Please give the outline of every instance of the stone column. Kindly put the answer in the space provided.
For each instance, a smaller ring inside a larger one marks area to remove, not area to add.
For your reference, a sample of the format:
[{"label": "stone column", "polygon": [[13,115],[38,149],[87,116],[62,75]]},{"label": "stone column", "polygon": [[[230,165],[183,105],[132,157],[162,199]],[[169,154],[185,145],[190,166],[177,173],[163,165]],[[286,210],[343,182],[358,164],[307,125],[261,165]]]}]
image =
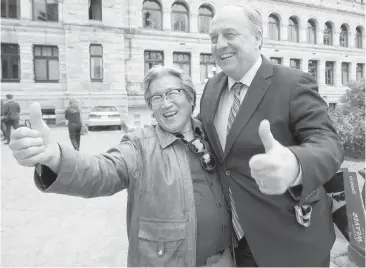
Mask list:
[{"label": "stone column", "polygon": [[200,83],[200,53],[198,52],[192,51],[191,56],[191,77],[194,84],[199,83]]},{"label": "stone column", "polygon": [[342,85],[342,77],[341,62],[342,61],[338,60],[334,62],[334,86],[337,87],[341,87]]},{"label": "stone column", "polygon": [[19,6],[20,18],[23,19],[29,20],[33,20],[32,7],[32,1],[30,0],[19,0]]},{"label": "stone column", "polygon": [[171,15],[170,8],[165,8],[163,11],[163,30],[166,31],[171,31]]},{"label": "stone column", "polygon": [[322,59],[317,61],[317,79],[319,87],[321,87],[325,85],[325,65],[326,61]]},{"label": "stone column", "polygon": [[190,15],[190,25],[189,23],[190,27],[190,33],[197,33],[198,31],[198,23],[197,19],[198,14],[192,12]]}]

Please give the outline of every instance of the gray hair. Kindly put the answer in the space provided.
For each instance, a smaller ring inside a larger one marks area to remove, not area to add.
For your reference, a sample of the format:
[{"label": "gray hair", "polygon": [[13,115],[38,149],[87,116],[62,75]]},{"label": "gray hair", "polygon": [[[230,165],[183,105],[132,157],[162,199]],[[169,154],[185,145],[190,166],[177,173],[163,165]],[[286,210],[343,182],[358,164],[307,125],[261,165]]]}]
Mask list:
[{"label": "gray hair", "polygon": [[258,32],[260,32],[262,37],[261,43],[259,47],[260,50],[263,44],[263,22],[261,14],[258,10],[246,4],[241,4],[236,1],[234,2],[236,3],[231,3],[224,5],[227,6],[231,6],[241,8],[244,13],[248,19],[250,23],[250,28],[254,36],[256,36]]},{"label": "gray hair", "polygon": [[144,97],[146,102],[151,109],[151,105],[149,101],[150,93],[150,84],[155,80],[162,77],[167,76],[174,76],[180,79],[182,84],[182,88],[188,100],[189,101],[193,102],[192,109],[192,113],[194,109],[196,104],[196,91],[193,84],[190,76],[184,71],[180,68],[175,66],[168,66],[156,65],[149,70],[145,76],[143,80],[144,93]]}]

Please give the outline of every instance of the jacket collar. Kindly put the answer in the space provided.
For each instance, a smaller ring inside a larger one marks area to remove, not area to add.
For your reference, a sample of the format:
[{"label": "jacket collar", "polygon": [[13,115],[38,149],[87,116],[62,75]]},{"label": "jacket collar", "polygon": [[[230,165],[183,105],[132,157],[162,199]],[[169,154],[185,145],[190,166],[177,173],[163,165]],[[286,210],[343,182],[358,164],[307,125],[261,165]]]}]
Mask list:
[{"label": "jacket collar", "polygon": [[[178,139],[173,133],[169,132],[164,129],[158,124],[155,129],[155,131],[157,138],[158,142],[162,149],[164,149],[169,146],[173,143]],[[192,126],[194,131],[196,131],[196,128],[199,128],[202,132],[203,133],[202,123],[198,120],[192,117],[191,118]]]}]

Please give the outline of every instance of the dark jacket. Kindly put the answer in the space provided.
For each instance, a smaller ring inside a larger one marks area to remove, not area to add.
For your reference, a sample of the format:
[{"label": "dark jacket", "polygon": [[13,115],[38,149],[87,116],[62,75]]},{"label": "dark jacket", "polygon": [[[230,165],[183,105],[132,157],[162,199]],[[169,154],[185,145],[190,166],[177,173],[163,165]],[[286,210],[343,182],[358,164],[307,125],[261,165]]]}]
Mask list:
[{"label": "dark jacket", "polygon": [[[318,93],[316,81],[309,74],[284,66],[271,64],[264,56],[262,63],[248,90],[229,133],[227,139],[225,151],[223,151],[215,128],[214,121],[221,94],[228,87],[228,77],[221,72],[208,81],[201,99],[200,116],[212,148],[222,163],[219,167],[221,180],[225,194],[228,199],[228,189],[230,185],[240,223],[258,266],[318,266],[329,254],[335,240],[335,236],[329,200],[322,185],[331,179],[341,165],[344,155],[343,146],[337,135],[327,112],[327,105]],[[272,134],[277,141],[291,150],[296,156],[302,168],[302,186],[298,186],[298,199],[293,197],[288,191],[282,195],[267,195],[262,193],[251,175],[249,161],[253,155],[266,152],[258,134],[259,123],[265,119],[269,120]],[[312,206],[311,223],[310,227],[304,227],[297,223],[293,207],[297,204],[303,205],[307,204]]]},{"label": "dark jacket", "polygon": [[4,117],[4,121],[6,124],[8,123],[20,121],[19,120],[20,107],[18,103],[12,100],[10,100],[5,103],[3,107]]}]

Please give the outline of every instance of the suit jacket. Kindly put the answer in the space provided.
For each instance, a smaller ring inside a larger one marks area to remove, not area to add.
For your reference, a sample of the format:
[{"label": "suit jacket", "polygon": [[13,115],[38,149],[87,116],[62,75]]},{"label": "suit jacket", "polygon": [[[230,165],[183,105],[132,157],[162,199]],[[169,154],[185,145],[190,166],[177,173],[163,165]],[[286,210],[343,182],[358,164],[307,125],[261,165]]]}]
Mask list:
[{"label": "suit jacket", "polygon": [[[263,61],[241,105],[227,138],[226,147],[223,152],[214,124],[214,120],[221,95],[228,85],[228,76],[221,72],[208,81],[201,98],[200,117],[212,147],[220,162],[218,168],[222,185],[227,199],[229,184],[232,191],[240,223],[258,266],[318,266],[329,254],[335,239],[330,203],[322,185],[332,178],[342,163],[344,155],[343,146],[338,137],[327,112],[327,105],[318,93],[317,83],[312,76],[292,68],[279,65],[273,65],[263,56]],[[251,175],[248,162],[253,155],[265,152],[258,133],[259,124],[264,118],[269,120],[274,138],[294,152],[302,168],[303,180],[302,186],[295,187],[292,192],[299,193],[294,196],[287,191],[284,195],[267,195],[260,192],[258,187]],[[311,223],[310,227],[304,227],[297,223],[293,207],[297,204],[312,206]]]}]

